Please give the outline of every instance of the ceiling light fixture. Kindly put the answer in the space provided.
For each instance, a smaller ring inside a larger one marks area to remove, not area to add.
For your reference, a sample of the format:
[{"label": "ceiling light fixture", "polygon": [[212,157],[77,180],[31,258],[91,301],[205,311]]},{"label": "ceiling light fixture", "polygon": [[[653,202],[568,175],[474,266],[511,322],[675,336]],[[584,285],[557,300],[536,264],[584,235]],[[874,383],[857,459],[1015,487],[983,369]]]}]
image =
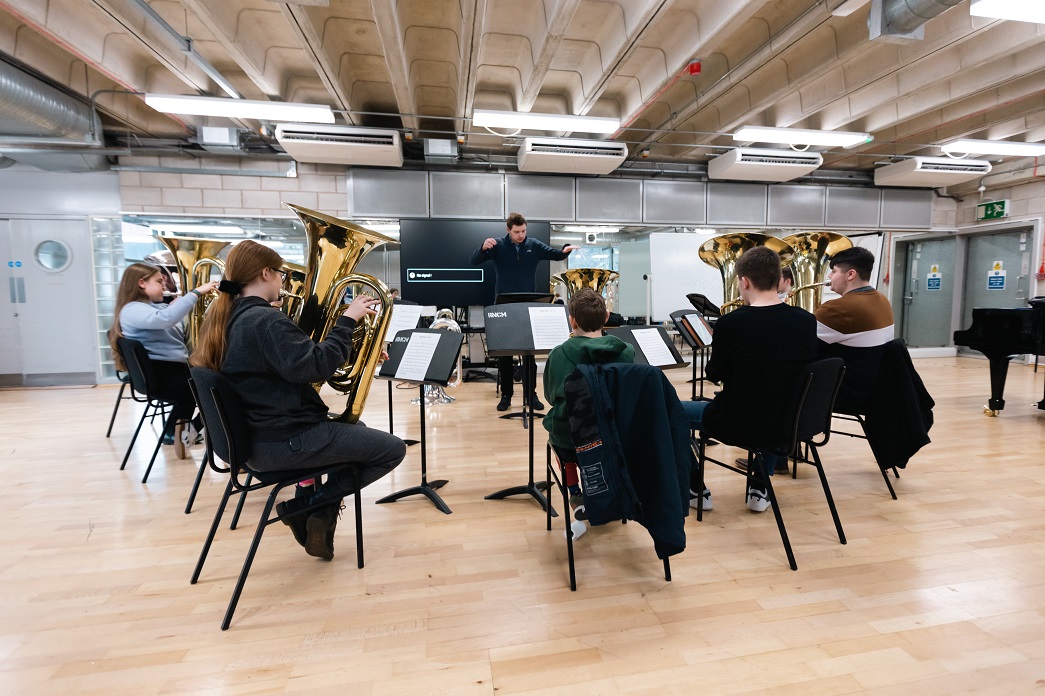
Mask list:
[{"label": "ceiling light fixture", "polygon": [[737,130],[732,137],[737,142],[775,143],[793,145],[810,145],[848,148],[870,142],[874,139],[869,133],[769,127],[751,126],[744,126]]},{"label": "ceiling light fixture", "polygon": [[596,226],[574,225],[567,225],[562,228],[562,232],[573,233],[594,233],[598,234],[607,233],[615,233],[619,232],[621,228],[618,226]]},{"label": "ceiling light fixture", "polygon": [[620,128],[620,119],[599,117],[555,114],[529,113],[475,109],[473,110],[472,125],[484,127],[553,131],[596,133],[614,133]]},{"label": "ceiling light fixture", "polygon": [[144,95],[146,104],[155,110],[165,113],[275,121],[281,121],[334,124],[335,120],[333,111],[326,105],[236,99],[179,95],[149,94]]},{"label": "ceiling light fixture", "polygon": [[381,233],[397,233],[400,231],[400,227],[399,223],[381,223],[361,222],[360,225],[365,228],[371,231]]},{"label": "ceiling light fixture", "polygon": [[1045,24],[1045,5],[1039,0],[972,0],[970,8],[970,15],[998,19],[1040,23]]},{"label": "ceiling light fixture", "polygon": [[938,145],[946,154],[955,155],[976,154],[1010,156],[1045,156],[1045,144],[987,140],[961,139]]},{"label": "ceiling light fixture", "polygon": [[197,234],[208,235],[232,235],[243,236],[249,234],[242,227],[216,224],[215,225],[193,224],[164,223],[162,224],[153,224],[151,229],[160,236],[183,235],[193,235]]},{"label": "ceiling light fixture", "polygon": [[847,0],[832,11],[832,15],[846,17],[853,13],[868,3],[870,0]]}]

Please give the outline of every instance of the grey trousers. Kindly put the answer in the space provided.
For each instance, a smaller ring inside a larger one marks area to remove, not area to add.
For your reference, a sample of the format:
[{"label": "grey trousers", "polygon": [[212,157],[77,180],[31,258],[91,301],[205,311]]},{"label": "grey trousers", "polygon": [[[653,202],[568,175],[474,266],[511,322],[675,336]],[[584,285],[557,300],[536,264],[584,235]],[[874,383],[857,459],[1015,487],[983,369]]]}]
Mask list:
[{"label": "grey trousers", "polygon": [[355,476],[359,477],[361,488],[381,478],[401,463],[406,453],[406,445],[400,438],[385,432],[371,429],[360,423],[322,422],[286,440],[273,442],[254,442],[249,464],[253,469],[266,472],[325,467],[349,462],[356,465],[332,478],[323,487],[323,498],[343,497],[356,491]]}]

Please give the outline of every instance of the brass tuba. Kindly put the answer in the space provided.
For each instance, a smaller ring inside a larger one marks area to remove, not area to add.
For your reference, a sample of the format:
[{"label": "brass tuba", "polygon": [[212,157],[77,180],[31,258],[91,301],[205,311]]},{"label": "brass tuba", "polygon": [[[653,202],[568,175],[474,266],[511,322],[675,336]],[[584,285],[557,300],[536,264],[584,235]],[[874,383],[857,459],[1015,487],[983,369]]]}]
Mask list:
[{"label": "brass tuba", "polygon": [[724,315],[739,306],[742,301],[739,295],[738,279],[735,270],[736,262],[744,252],[756,246],[765,246],[780,254],[782,265],[790,265],[794,249],[784,240],[760,233],[736,233],[713,237],[705,242],[699,250],[699,256],[706,264],[719,269],[723,279],[724,299],[721,310]]},{"label": "brass tuba", "polygon": [[831,257],[839,252],[852,247],[852,241],[843,235],[831,232],[805,232],[791,235],[782,239],[794,249],[791,265],[794,278],[794,285],[789,303],[813,313],[821,303],[824,284]]},{"label": "brass tuba", "polygon": [[550,276],[550,287],[558,284],[562,285],[566,291],[565,301],[568,302],[575,292],[584,288],[588,288],[602,295],[607,286],[619,278],[619,273],[608,269],[594,268],[575,268]]},{"label": "brass tuba", "polygon": [[[222,240],[159,235],[154,236],[170,251],[174,258],[178,269],[180,288],[183,294],[211,280],[212,270],[217,269],[219,275],[224,274],[224,263],[219,257],[219,253],[231,242]],[[186,342],[190,352],[195,346],[204,315],[214,296],[203,296],[196,304],[187,319]]]},{"label": "brass tuba", "polygon": [[[443,330],[459,333],[463,332],[451,309],[441,309],[436,314],[432,323],[429,328],[435,330]],[[446,404],[455,402],[456,398],[448,395],[442,386],[425,383],[423,390],[423,397],[426,405]],[[457,365],[455,371],[447,385],[452,388],[460,385],[463,380],[463,351],[458,351]],[[411,399],[411,403],[420,404],[420,398]]]},{"label": "brass tuba", "polygon": [[344,309],[343,300],[349,290],[367,289],[381,302],[380,309],[375,315],[366,317],[358,323],[353,334],[352,358],[327,381],[332,388],[348,396],[345,410],[333,420],[352,423],[358,421],[378,362],[381,356],[383,341],[391,316],[392,300],[384,283],[371,276],[352,272],[361,259],[376,246],[396,240],[346,221],[293,204],[285,204],[296,213],[304,225],[307,238],[307,248],[304,266],[285,264],[284,302],[281,308],[309,337],[318,342],[324,339]]}]

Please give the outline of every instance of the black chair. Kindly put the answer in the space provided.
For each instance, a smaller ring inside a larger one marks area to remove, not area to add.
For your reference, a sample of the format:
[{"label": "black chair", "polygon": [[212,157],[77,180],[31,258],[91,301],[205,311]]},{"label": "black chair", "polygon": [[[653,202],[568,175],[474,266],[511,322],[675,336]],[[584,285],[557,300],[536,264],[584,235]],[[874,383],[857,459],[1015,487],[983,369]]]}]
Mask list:
[{"label": "black chair", "polygon": [[132,386],[130,395],[124,396],[124,392],[130,384],[130,377],[128,373],[117,370],[116,376],[121,385],[119,389],[106,434],[107,438],[111,436],[111,432],[121,401],[125,399],[143,402],[145,401],[144,397],[138,397]]},{"label": "black chair", "polygon": [[[187,502],[184,512],[188,514],[190,513],[196,496],[206,470],[209,468],[217,473],[224,474],[230,473],[230,468],[219,465],[213,454],[209,431],[205,427],[203,431],[205,442],[205,452]],[[189,386],[201,414],[203,409],[201,400],[196,387],[194,380],[189,378]],[[234,518],[233,527],[235,529],[235,521],[238,517],[238,512]]]},{"label": "black chair", "polygon": [[[356,469],[349,463],[317,468],[275,472],[262,472],[251,469],[248,462],[252,446],[248,426],[237,395],[227,380],[216,371],[193,366],[190,370],[200,401],[201,411],[212,454],[229,464],[229,479],[190,582],[196,585],[225,509],[231,496],[271,487],[250,546],[221,626],[222,630],[228,629],[266,527],[284,518],[279,515],[271,516],[279,492],[300,482],[330,474],[346,468]],[[364,567],[362,534],[361,498],[357,479],[355,498],[355,519],[357,562],[359,569]],[[304,514],[326,503],[320,503],[303,509],[295,514]]]},{"label": "black chair", "polygon": [[884,344],[876,380],[870,394],[860,407],[837,407],[836,419],[858,423],[861,434],[840,430],[832,431],[837,434],[867,440],[882,476],[893,500],[898,498],[886,471],[891,469],[895,478],[900,479],[898,469],[906,467],[909,459],[923,446],[929,443],[928,432],[933,423],[932,409],[935,404],[914,367],[905,342],[901,337]]},{"label": "black chair", "polygon": [[128,370],[132,391],[143,397],[146,405],[119,469],[124,469],[146,417],[161,415],[164,425],[158,438],[151,458],[141,483],[146,483],[166,433],[174,433],[176,423],[171,403],[159,397],[156,391],[157,382],[148,353],[142,343],[134,339],[118,338],[117,346]]},{"label": "black chair", "polygon": [[[748,462],[747,471],[706,456],[708,434],[703,430],[699,439],[693,442],[698,462],[698,479],[703,485],[706,460],[746,476],[749,488],[756,474],[765,482],[766,490],[791,569],[797,571],[797,564],[794,557],[772,483],[772,477],[768,475],[763,458],[754,456],[754,452],[768,452],[809,464],[816,467],[841,544],[847,543],[818,451],[830,438],[833,406],[845,370],[842,358],[829,358],[809,363],[798,374],[785,413],[792,414],[789,422],[785,423],[779,441],[771,443],[753,443],[731,442],[726,443],[748,450]],[[697,520],[702,521],[702,508],[697,507]],[[818,441],[814,439],[821,434],[824,438]]]},{"label": "black chair", "polygon": [[[571,591],[577,590],[574,544],[574,537],[572,528],[573,514],[570,504],[568,488],[566,484],[566,476],[565,465],[553,452],[549,442],[546,446],[546,488],[550,490],[550,482],[554,481],[562,496],[565,525],[565,534],[567,549],[568,567]],[[546,523],[548,531],[552,531],[552,517],[554,513],[549,495],[549,503],[546,509]],[[671,582],[670,557],[664,557],[663,562],[665,581]],[[628,519],[622,518],[622,524],[627,524]],[[552,466],[553,458],[557,464],[556,468]]]}]

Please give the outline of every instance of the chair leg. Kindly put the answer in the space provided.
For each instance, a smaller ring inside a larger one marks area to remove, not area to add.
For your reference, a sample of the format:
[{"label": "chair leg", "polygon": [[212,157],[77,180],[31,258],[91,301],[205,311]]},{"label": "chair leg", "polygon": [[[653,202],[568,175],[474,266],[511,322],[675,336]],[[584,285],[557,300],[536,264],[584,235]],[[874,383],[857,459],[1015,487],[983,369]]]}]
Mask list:
[{"label": "chair leg", "polygon": [[119,470],[124,470],[137,438],[144,423],[149,414],[150,409],[147,404],[146,407],[142,414],[136,429],[129,444]]},{"label": "chair leg", "polygon": [[559,479],[557,483],[562,494],[564,509],[563,517],[565,521],[565,534],[567,545],[568,564],[570,580],[570,587],[571,591],[576,591],[577,587],[575,562],[574,543],[574,538],[572,526],[573,517],[572,510],[569,504],[569,492],[566,483],[566,473],[564,464],[560,460],[559,465]]},{"label": "chair leg", "polygon": [[701,497],[700,505],[697,506],[697,521],[702,522],[703,502],[703,491],[705,487],[704,481],[705,461],[705,453],[706,443],[704,439],[695,439],[691,437],[691,446],[696,454],[697,462],[697,478],[699,490],[699,494]]},{"label": "chair leg", "polygon": [[208,468],[208,465],[211,455],[209,447],[205,452],[187,502],[184,512],[189,515],[206,469]]},{"label": "chair leg", "polygon": [[[550,443],[546,443],[546,479],[549,483],[549,491],[550,489],[550,483],[552,480],[551,457],[551,450]],[[551,532],[552,528],[551,504],[549,499],[549,503],[546,507],[546,530]]]},{"label": "chair leg", "polygon": [[844,545],[847,543],[837,511],[822,464],[818,454],[818,450],[814,445],[807,448],[812,452],[814,464],[818,472],[819,476],[829,507],[836,529],[840,543]]},{"label": "chair leg", "polygon": [[106,438],[110,437],[114,422],[121,402],[123,398],[123,394],[127,384],[126,382],[121,382],[121,385],[111,417],[106,434]]},{"label": "chair leg", "polygon": [[665,579],[668,583],[672,580],[671,576],[670,561],[666,556],[663,560],[664,569],[665,573]]},{"label": "chair leg", "polygon": [[884,469],[879,468],[888,489],[893,500],[897,500],[897,496],[893,487],[889,479],[888,472]]},{"label": "chair leg", "polygon": [[767,498],[769,499],[790,566],[791,570],[797,570],[797,566],[782,517],[779,508],[778,502],[770,478],[765,470],[764,459],[759,463],[759,459],[752,462],[749,458],[749,472],[753,465],[758,467],[767,491]]},{"label": "chair leg", "polygon": [[175,418],[172,412],[166,421],[162,432],[158,438],[151,458],[142,480],[143,484],[147,483],[148,478],[150,474],[163,441],[163,434],[175,425]]},{"label": "chair leg", "polygon": [[269,522],[269,516],[275,503],[275,497],[283,486],[276,485],[267,497],[265,506],[258,524],[254,537],[243,566],[223,621],[221,627],[223,631],[229,628],[233,616],[255,556],[258,549],[265,529]]},{"label": "chair leg", "polygon": [[361,488],[358,468],[354,471],[356,486],[356,491],[354,497],[355,524],[357,555],[357,568],[362,569],[364,566],[364,560],[361,503]]},{"label": "chair leg", "polygon": [[215,516],[207,536],[196,566],[189,584],[196,584],[200,575],[225,509],[233,491],[233,483],[230,475],[227,485],[217,509]]},{"label": "chair leg", "polygon": [[[242,490],[238,503],[230,525],[230,530],[235,530],[237,526],[245,501],[247,494],[247,490]],[[248,475],[245,480],[244,487],[250,487],[252,480],[252,475]]]}]

